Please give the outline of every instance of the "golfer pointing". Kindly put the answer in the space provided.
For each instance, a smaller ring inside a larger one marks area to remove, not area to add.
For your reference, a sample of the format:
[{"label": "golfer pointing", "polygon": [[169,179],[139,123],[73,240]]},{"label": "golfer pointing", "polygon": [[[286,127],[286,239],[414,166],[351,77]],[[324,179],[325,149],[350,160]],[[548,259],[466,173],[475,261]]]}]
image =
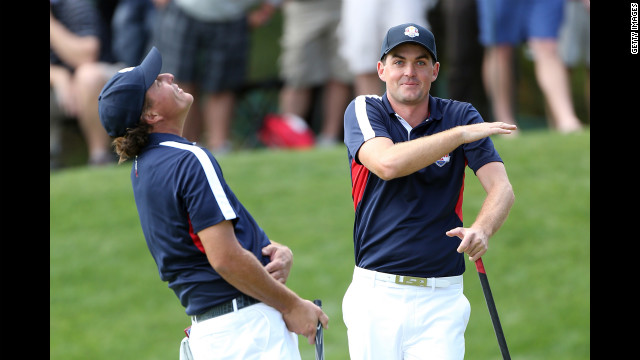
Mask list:
[{"label": "golfer pointing", "polygon": [[[463,293],[462,275],[465,269],[464,253],[474,262],[487,251],[489,239],[503,224],[514,201],[514,195],[503,164],[489,136],[496,134],[509,134],[517,126],[503,123],[486,123],[471,104],[430,96],[429,91],[439,72],[434,35],[418,24],[402,24],[389,29],[384,39],[377,67],[379,78],[386,83],[386,91],[382,97],[374,95],[359,96],[350,103],[344,115],[344,130],[351,176],[355,215],[354,232],[355,267],[352,281],[343,299],[343,316],[348,332],[349,351],[352,360],[375,359],[464,359],[464,333],[469,319],[470,305]],[[462,227],[462,204],[466,165],[473,170],[487,194],[478,216],[470,227]]]},{"label": "golfer pointing", "polygon": [[318,321],[327,327],[328,317],[321,309],[310,301],[302,299],[285,285],[292,263],[292,253],[288,247],[271,241],[234,194],[223,177],[219,164],[208,150],[194,145],[181,136],[184,122],[194,98],[174,83],[172,74],[160,74],[162,59],[157,49],[153,48],[139,66],[121,70],[104,87],[99,97],[99,113],[103,125],[114,141],[120,160],[132,159],[131,181],[141,226],[149,249],[157,265],[160,276],[176,294],[192,322],[189,338],[182,341],[181,355],[191,352],[193,359],[300,359],[297,334],[302,334],[313,344]]}]

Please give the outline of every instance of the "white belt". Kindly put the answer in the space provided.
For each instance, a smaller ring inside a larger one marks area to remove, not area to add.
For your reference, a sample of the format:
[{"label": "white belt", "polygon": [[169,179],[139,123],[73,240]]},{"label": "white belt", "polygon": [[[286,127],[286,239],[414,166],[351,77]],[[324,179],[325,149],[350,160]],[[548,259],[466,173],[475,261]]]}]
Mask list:
[{"label": "white belt", "polygon": [[380,272],[361,268],[356,266],[354,272],[356,275],[367,278],[377,280],[399,284],[422,287],[433,287],[444,288],[454,284],[462,284],[463,280],[463,276],[462,275],[447,277],[436,277],[426,278],[398,275]]}]

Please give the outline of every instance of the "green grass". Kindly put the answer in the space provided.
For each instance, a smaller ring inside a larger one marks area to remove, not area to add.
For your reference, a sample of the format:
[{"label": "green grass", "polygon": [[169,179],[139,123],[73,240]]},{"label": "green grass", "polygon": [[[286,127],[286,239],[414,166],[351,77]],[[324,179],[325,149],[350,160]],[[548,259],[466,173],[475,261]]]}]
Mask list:
[{"label": "green grass", "polygon": [[[175,295],[159,279],[156,267],[147,249],[139,224],[129,179],[130,164],[100,169],[72,168],[50,174],[50,359],[176,359],[183,332],[189,321]],[[529,131],[514,139],[497,138],[493,140],[505,162],[517,198],[505,226],[491,239],[489,252],[483,258],[506,338],[513,359],[590,359],[590,132],[565,136],[544,131]],[[331,326],[325,333],[326,359],[331,360],[348,359],[346,329],[342,321],[341,300],[351,278],[353,263],[352,232],[353,210],[345,149],[341,147],[329,150],[289,151],[256,150],[230,154],[220,159],[225,176],[236,194],[273,240],[287,244],[294,251],[294,264],[288,285],[306,299],[321,298]],[[464,290],[472,305],[471,318],[466,333],[466,359],[500,359],[500,354],[475,268],[468,261]],[[473,221],[483,198],[483,191],[472,172],[468,170],[465,191],[464,214],[467,226]],[[313,348],[300,336],[302,359],[314,359]]]}]

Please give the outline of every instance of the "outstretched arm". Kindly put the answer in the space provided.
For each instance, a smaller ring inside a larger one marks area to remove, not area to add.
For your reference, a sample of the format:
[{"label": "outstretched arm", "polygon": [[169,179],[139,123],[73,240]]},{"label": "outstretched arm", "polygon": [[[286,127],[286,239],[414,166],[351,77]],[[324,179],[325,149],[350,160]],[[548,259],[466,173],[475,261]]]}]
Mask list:
[{"label": "outstretched arm", "polygon": [[409,141],[394,144],[391,139],[383,137],[376,137],[367,141],[361,146],[357,156],[362,164],[383,180],[389,180],[408,175],[434,163],[435,161],[464,143],[468,143],[496,134],[509,134],[517,126],[500,122],[483,122],[475,124],[460,126],[438,133]]}]

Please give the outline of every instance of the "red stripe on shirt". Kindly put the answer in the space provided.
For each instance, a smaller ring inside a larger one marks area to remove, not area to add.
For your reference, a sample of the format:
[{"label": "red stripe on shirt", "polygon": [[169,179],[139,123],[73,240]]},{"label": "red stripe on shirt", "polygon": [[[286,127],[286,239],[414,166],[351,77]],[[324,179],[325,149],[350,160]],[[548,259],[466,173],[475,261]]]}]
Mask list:
[{"label": "red stripe on shirt", "polygon": [[366,185],[369,174],[369,170],[364,166],[359,164],[353,159],[351,166],[352,192],[352,196],[354,203],[354,211],[356,210],[358,205],[362,199],[363,195]]},{"label": "red stripe on shirt", "polygon": [[195,246],[203,253],[205,253],[205,250],[201,241],[198,235],[195,233],[194,232],[190,219],[188,219],[189,227],[189,234],[192,239]]},{"label": "red stripe on shirt", "polygon": [[[464,182],[466,174],[467,173],[463,173],[462,185],[460,189],[459,196],[455,209],[455,212],[458,216],[461,222],[463,221],[463,217],[462,208],[463,202]],[[465,158],[465,167],[467,166],[468,162]]]}]

